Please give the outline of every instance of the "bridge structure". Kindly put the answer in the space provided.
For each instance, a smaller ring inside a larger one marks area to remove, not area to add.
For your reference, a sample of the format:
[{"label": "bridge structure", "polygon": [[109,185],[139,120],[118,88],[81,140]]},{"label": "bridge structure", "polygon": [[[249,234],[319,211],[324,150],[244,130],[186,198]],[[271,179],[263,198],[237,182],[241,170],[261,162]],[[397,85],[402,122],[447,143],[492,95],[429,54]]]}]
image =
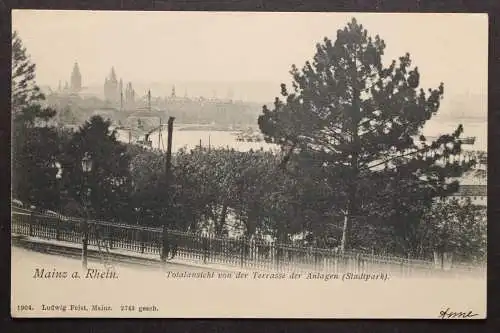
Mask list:
[{"label": "bridge structure", "polygon": [[126,116],[126,118],[155,118],[164,117],[167,111],[166,110],[152,109],[151,110],[145,109],[137,109],[133,110],[124,110],[120,112]]}]

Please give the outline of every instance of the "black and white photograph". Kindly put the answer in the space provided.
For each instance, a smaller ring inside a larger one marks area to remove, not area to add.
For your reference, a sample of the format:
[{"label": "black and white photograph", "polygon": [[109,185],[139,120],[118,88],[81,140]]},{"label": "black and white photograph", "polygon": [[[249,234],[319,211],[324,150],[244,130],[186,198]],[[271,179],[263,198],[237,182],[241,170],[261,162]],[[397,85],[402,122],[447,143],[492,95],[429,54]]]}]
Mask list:
[{"label": "black and white photograph", "polygon": [[391,318],[486,319],[487,214],[488,14],[376,13],[182,12],[14,10],[12,14],[11,137],[11,316],[22,318],[64,317],[223,318]]}]

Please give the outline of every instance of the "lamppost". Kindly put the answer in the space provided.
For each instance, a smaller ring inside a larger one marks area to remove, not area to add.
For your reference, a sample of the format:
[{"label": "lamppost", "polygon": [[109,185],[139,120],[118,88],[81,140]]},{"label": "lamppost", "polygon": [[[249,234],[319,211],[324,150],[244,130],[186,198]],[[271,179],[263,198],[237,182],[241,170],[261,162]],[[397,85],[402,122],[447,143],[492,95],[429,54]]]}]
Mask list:
[{"label": "lamppost", "polygon": [[[84,222],[83,226],[82,249],[82,266],[84,270],[87,270],[88,244],[88,235],[89,237],[88,228],[88,217],[87,200],[88,192],[90,192],[90,188],[85,188],[85,180],[82,187],[82,200],[85,212]],[[82,169],[84,174],[88,174],[92,169],[92,161],[91,157],[89,153],[85,153],[84,157],[82,159]]]}]

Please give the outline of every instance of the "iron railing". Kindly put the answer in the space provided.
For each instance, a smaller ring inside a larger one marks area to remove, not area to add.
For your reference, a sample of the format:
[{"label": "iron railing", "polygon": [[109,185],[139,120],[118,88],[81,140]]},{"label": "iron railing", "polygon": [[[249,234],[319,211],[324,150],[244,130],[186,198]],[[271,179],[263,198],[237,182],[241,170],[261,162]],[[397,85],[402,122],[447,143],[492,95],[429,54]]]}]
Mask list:
[{"label": "iron railing", "polygon": [[56,215],[42,214],[27,210],[14,210],[12,214],[12,234],[39,238],[48,240],[81,244],[85,222],[88,223],[88,244],[97,246],[99,240],[107,245],[111,252],[125,251],[129,254],[154,256],[166,260],[174,258],[198,263],[240,267],[244,269],[293,272],[360,273],[368,273],[387,272],[393,275],[418,275],[484,273],[485,266],[453,265],[445,267],[432,261],[362,253],[348,252],[340,253],[333,249],[317,248],[291,244],[287,244],[244,238],[230,238],[171,230],[154,227],[111,223],[110,222],[72,218]]}]

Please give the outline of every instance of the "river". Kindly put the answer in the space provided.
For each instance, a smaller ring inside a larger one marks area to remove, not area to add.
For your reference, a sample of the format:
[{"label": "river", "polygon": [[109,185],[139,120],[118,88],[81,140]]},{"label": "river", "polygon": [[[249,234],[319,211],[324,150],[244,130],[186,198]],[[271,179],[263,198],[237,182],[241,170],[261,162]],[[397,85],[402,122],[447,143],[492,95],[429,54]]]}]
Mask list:
[{"label": "river", "polygon": [[[172,148],[174,152],[182,148],[191,149],[200,145],[207,147],[210,145],[213,148],[229,147],[239,151],[257,150],[262,148],[265,150],[278,148],[274,145],[263,141],[257,142],[246,142],[236,141],[237,133],[232,131],[210,130],[186,130],[186,127],[193,125],[176,125],[174,127]],[[474,150],[487,151],[487,120],[470,120],[463,124],[464,130],[462,137],[476,137],[474,145],[463,145],[463,150]],[[441,134],[449,134],[453,132],[460,122],[456,120],[434,118],[426,123],[422,134],[430,138],[439,136]],[[150,136],[153,148],[165,150],[167,146],[167,133],[165,128],[161,133],[160,139],[158,132],[153,132]],[[121,129],[118,133],[118,140],[124,142],[129,142],[129,132]]]}]

